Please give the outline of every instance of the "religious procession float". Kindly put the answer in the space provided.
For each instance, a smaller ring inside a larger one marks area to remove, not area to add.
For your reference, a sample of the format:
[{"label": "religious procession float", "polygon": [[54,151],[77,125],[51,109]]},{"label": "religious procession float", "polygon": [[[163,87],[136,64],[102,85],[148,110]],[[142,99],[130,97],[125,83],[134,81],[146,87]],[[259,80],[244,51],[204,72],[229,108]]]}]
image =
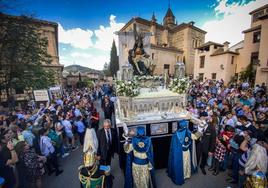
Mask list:
[{"label": "religious procession float", "polygon": [[168,176],[177,184],[183,184],[185,179],[190,177],[191,173],[196,169],[195,147],[192,134],[188,128],[190,120],[195,121],[200,123],[201,121],[195,118],[185,109],[187,100],[186,94],[190,84],[189,80],[185,76],[185,67],[183,61],[175,65],[175,72],[173,78],[170,78],[167,71],[164,71],[162,75],[157,76],[153,74],[155,66],[154,62],[146,52],[143,41],[146,35],[142,32],[138,32],[134,26],[134,31],[121,33],[118,33],[119,37],[126,37],[133,41],[133,48],[129,50],[128,61],[121,67],[117,74],[116,87],[117,100],[115,104],[116,112],[116,126],[119,139],[119,153],[120,167],[125,171],[125,187],[149,187],[149,185],[155,188],[154,173],[154,169],[164,168],[168,168]]}]

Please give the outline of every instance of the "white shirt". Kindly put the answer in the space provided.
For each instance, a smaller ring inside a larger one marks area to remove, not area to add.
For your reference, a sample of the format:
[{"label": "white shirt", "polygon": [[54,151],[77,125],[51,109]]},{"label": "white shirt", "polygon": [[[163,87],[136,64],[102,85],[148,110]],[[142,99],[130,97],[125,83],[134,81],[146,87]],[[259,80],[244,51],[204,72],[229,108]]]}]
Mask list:
[{"label": "white shirt", "polygon": [[[108,143],[109,139],[110,136],[110,142],[112,142],[112,138],[111,131],[110,129],[106,130],[105,131],[107,141]],[[108,135],[108,133],[109,134],[109,138]]]},{"label": "white shirt", "polygon": [[82,116],[81,111],[80,110],[76,108],[74,112],[75,116],[75,117]]},{"label": "white shirt", "polygon": [[68,133],[72,133],[72,126],[69,120],[64,120],[63,119],[62,124],[64,127],[65,132]]},{"label": "white shirt", "polygon": [[50,138],[46,136],[41,136],[40,141],[40,148],[42,155],[47,156],[50,154],[54,153],[55,149],[53,146]]}]

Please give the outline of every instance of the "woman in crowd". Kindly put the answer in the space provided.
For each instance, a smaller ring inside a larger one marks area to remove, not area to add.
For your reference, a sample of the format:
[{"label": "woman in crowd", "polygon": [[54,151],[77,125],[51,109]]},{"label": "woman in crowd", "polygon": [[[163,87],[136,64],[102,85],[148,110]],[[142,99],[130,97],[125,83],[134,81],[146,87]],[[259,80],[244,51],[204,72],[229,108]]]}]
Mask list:
[{"label": "woman in crowd", "polygon": [[55,170],[55,171],[56,176],[60,175],[63,171],[64,170],[60,170],[59,167],[57,156],[57,154],[50,138],[47,136],[49,132],[49,129],[43,128],[40,131],[40,146],[41,154],[47,158],[47,160],[48,174],[51,175],[54,171],[52,168],[52,166]]},{"label": "woman in crowd", "polygon": [[[23,141],[21,142],[20,142],[16,145],[15,149],[18,155],[20,164],[20,168],[25,168],[20,170],[19,173],[24,172],[23,175],[25,178],[27,183],[24,184],[26,188],[41,188],[42,186],[41,176],[45,173],[44,165],[43,165],[46,161],[46,157],[37,155],[37,154],[34,149],[31,149],[28,143]],[[20,184],[22,183],[21,181]]]}]

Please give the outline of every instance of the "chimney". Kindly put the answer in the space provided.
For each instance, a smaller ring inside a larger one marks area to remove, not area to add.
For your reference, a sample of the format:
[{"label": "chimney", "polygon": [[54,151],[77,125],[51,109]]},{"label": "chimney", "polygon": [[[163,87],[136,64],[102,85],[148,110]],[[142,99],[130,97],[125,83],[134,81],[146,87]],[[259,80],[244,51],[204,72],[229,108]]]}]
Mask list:
[{"label": "chimney", "polygon": [[191,21],[187,24],[192,25],[196,24],[194,23],[196,22]]},{"label": "chimney", "polygon": [[214,46],[214,44],[211,44],[209,47],[210,54],[211,53],[213,53],[215,51]]},{"label": "chimney", "polygon": [[224,47],[224,51],[228,51],[229,47],[229,44],[231,44],[227,41],[223,43]]}]

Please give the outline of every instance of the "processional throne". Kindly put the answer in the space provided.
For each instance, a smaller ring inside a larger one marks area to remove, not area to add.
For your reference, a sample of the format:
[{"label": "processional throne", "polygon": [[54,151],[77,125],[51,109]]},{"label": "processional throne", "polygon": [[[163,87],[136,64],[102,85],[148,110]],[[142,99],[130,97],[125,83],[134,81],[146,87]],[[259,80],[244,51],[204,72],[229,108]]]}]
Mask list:
[{"label": "processional throne", "polygon": [[[134,31],[118,33],[119,36],[119,55],[122,55],[122,50],[128,51],[128,56],[125,64],[120,67],[120,71],[117,74],[117,80],[119,80],[126,85],[129,84],[137,84],[139,87],[139,94],[136,96],[117,96],[117,100],[115,104],[116,112],[116,124],[119,137],[120,146],[119,150],[121,167],[124,167],[125,157],[123,149],[123,144],[126,139],[122,136],[127,134],[128,137],[135,135],[137,126],[144,126],[146,130],[146,135],[151,137],[154,145],[155,161],[155,168],[161,168],[166,167],[167,163],[170,142],[172,134],[177,130],[177,121],[184,119],[189,119],[187,112],[185,109],[186,103],[186,93],[180,94],[170,91],[166,85],[167,78],[153,75],[155,67],[155,64],[146,51],[146,49],[150,49],[150,44],[146,43],[151,35],[151,33],[144,33],[137,31],[136,25],[134,25]],[[183,64],[178,65],[178,70],[174,67],[177,72],[176,77],[184,77],[184,73]],[[125,41],[130,41],[133,45],[131,49],[125,49],[130,44],[122,44],[121,40]],[[152,91],[151,86],[157,88]],[[119,59],[124,59],[123,57],[119,57]]]}]

